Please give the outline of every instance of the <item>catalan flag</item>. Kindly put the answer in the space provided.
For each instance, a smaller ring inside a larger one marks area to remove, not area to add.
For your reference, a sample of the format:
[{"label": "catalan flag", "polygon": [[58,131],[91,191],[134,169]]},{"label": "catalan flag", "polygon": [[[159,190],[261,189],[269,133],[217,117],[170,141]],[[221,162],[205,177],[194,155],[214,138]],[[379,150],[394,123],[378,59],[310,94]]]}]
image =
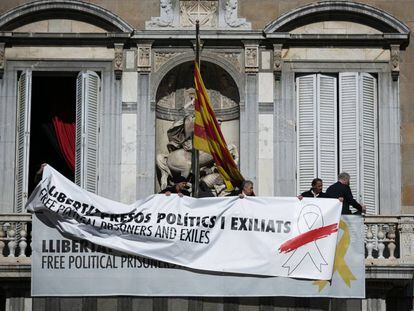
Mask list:
[{"label": "catalan flag", "polygon": [[234,186],[240,187],[242,182],[244,179],[239,170],[233,158],[228,149],[227,144],[224,138],[212,107],[211,102],[203,82],[197,62],[195,62],[194,71],[195,88],[196,92],[195,109],[194,140],[194,148],[207,153],[211,154],[216,164],[217,169],[223,178],[228,190],[232,190]]}]

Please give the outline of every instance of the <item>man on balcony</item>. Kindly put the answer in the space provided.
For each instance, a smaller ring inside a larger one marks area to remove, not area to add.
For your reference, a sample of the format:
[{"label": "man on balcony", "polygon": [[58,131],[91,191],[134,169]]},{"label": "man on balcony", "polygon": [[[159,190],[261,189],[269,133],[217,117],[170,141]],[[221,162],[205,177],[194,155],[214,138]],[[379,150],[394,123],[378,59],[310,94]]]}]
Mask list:
[{"label": "man on balcony", "polygon": [[331,198],[336,198],[343,197],[342,214],[348,215],[352,214],[349,207],[350,205],[357,209],[358,211],[356,214],[364,213],[366,209],[365,205],[359,204],[354,198],[351,191],[350,186],[350,176],[347,172],[343,172],[338,175],[338,181],[327,188],[326,192],[327,196]]}]

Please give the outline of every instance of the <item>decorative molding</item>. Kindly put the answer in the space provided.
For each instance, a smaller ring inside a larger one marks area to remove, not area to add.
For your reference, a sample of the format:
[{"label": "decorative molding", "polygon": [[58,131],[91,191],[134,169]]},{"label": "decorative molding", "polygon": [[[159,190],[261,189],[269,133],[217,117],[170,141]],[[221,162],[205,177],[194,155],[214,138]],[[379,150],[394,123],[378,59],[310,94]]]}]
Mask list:
[{"label": "decorative molding", "polygon": [[258,60],[258,53],[259,53],[258,49],[258,45],[245,45],[245,71],[248,72],[258,72],[259,63]]},{"label": "decorative molding", "polygon": [[393,81],[397,81],[399,76],[400,70],[400,65],[399,67],[400,59],[400,46],[398,45],[391,45],[390,48],[390,57],[391,73],[392,79]]},{"label": "decorative molding", "polygon": [[236,29],[251,29],[251,23],[247,22],[245,18],[239,18],[238,15],[238,0],[227,0],[225,3],[224,21],[229,28]]},{"label": "decorative molding", "polygon": [[217,28],[218,20],[218,1],[207,0],[202,0],[200,1],[180,1],[180,26],[184,28],[190,27],[194,27],[196,23],[196,20],[199,20],[200,26],[206,28]]},{"label": "decorative molding", "polygon": [[75,18],[102,28],[112,33],[127,33],[132,34],[134,28],[115,14],[108,10],[100,6],[83,1],[75,0],[69,0],[49,1],[42,0],[38,1],[34,1],[18,6],[2,15],[0,19],[0,31],[6,31],[13,30],[24,25],[26,25],[36,20],[41,16],[44,20],[49,19],[63,19],[68,18],[68,12]]},{"label": "decorative molding", "polygon": [[4,74],[5,66],[5,43],[0,43],[0,79],[2,79]]},{"label": "decorative molding", "polygon": [[114,59],[113,64],[114,72],[116,80],[120,80],[122,78],[123,68],[123,62],[124,58],[123,53],[123,48],[124,44],[122,43],[115,43],[114,46]]},{"label": "decorative molding", "polygon": [[179,55],[184,53],[180,52],[164,52],[158,51],[154,53],[154,72],[157,72],[162,66],[164,64],[168,61],[174,57],[178,56]]},{"label": "decorative molding", "polygon": [[328,15],[331,21],[338,17],[346,18],[352,20],[363,20],[372,25],[372,27],[387,33],[395,33],[404,34],[408,36],[410,32],[410,28],[396,18],[384,11],[369,5],[350,1],[321,1],[319,2],[309,4],[290,11],[280,16],[274,21],[268,24],[264,29],[264,34],[288,32],[300,25],[305,21],[309,21],[309,23],[317,22],[323,19],[324,21]]},{"label": "decorative molding", "polygon": [[160,16],[158,17],[151,17],[151,20],[146,22],[145,24],[145,28],[148,29],[157,29],[170,28],[174,26],[173,21],[174,23],[174,10],[173,1],[171,0],[160,0]]},{"label": "decorative molding", "polygon": [[274,44],[273,47],[273,64],[274,76],[277,81],[278,81],[281,79],[282,71],[282,51],[283,45],[281,44]]},{"label": "decorative molding", "polygon": [[137,70],[141,72],[150,72],[151,70],[151,56],[152,52],[151,49],[152,43],[147,43],[143,44],[137,44]]}]

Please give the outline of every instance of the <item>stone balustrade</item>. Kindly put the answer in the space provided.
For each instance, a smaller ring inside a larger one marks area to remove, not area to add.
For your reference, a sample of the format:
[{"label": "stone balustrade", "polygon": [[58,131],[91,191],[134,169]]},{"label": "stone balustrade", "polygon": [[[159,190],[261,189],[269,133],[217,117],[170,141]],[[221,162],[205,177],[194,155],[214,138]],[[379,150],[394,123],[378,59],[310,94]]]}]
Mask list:
[{"label": "stone balustrade", "polygon": [[31,243],[31,214],[0,214],[0,277],[30,277],[31,251],[30,243]]},{"label": "stone balustrade", "polygon": [[[366,266],[389,266],[414,265],[414,215],[386,216],[366,216],[364,220],[365,226],[365,262]],[[19,266],[26,265],[28,269],[30,268],[31,244],[31,214],[0,214],[0,277],[7,267],[12,270]]]},{"label": "stone balustrade", "polygon": [[379,216],[366,216],[364,220],[365,228],[365,260],[366,266],[393,266],[410,264],[414,264],[414,216],[410,215],[392,216]]}]

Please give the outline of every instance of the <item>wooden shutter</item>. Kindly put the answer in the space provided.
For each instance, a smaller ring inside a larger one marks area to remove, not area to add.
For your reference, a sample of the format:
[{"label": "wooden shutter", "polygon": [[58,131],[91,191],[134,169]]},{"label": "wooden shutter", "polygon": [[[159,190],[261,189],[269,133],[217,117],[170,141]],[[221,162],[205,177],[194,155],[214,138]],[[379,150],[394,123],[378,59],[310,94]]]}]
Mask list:
[{"label": "wooden shutter", "polygon": [[358,73],[339,73],[339,121],[340,167],[340,171],[349,173],[351,177],[351,189],[354,196],[358,201],[360,199],[359,192],[360,187],[359,182],[360,177],[359,172],[360,163],[359,144],[359,90]]},{"label": "wooden shutter", "polygon": [[316,84],[317,82],[315,73],[310,75],[302,76],[296,78],[296,91],[297,113],[297,190],[300,193],[309,189],[312,179],[317,175],[316,154],[317,145],[316,138],[316,128],[317,124],[316,115]]},{"label": "wooden shutter", "polygon": [[98,115],[100,91],[100,78],[95,72],[87,71],[78,73],[76,85],[76,143],[75,166],[75,181],[78,185],[87,190],[96,193],[97,189],[98,138]]},{"label": "wooden shutter", "polygon": [[32,74],[31,70],[25,70],[21,75],[18,81],[17,108],[17,128],[16,161],[15,195],[15,210],[18,212],[22,212],[26,203],[28,196],[29,163],[30,139],[30,127],[31,105]]},{"label": "wooden shutter", "polygon": [[377,183],[377,133],[376,129],[377,125],[376,111],[377,107],[377,85],[375,77],[367,73],[362,73],[360,81],[361,94],[360,103],[360,130],[361,134],[360,157],[361,161],[360,174],[360,189],[361,201],[365,204],[367,209],[366,214],[377,214],[378,210],[377,208],[378,204]]},{"label": "wooden shutter", "polygon": [[324,182],[325,188],[332,184],[336,181],[338,168],[337,161],[337,78],[333,76],[318,74],[317,79],[317,131],[318,135],[317,139],[318,143],[317,154],[317,162],[318,170],[317,177],[321,178]]}]

